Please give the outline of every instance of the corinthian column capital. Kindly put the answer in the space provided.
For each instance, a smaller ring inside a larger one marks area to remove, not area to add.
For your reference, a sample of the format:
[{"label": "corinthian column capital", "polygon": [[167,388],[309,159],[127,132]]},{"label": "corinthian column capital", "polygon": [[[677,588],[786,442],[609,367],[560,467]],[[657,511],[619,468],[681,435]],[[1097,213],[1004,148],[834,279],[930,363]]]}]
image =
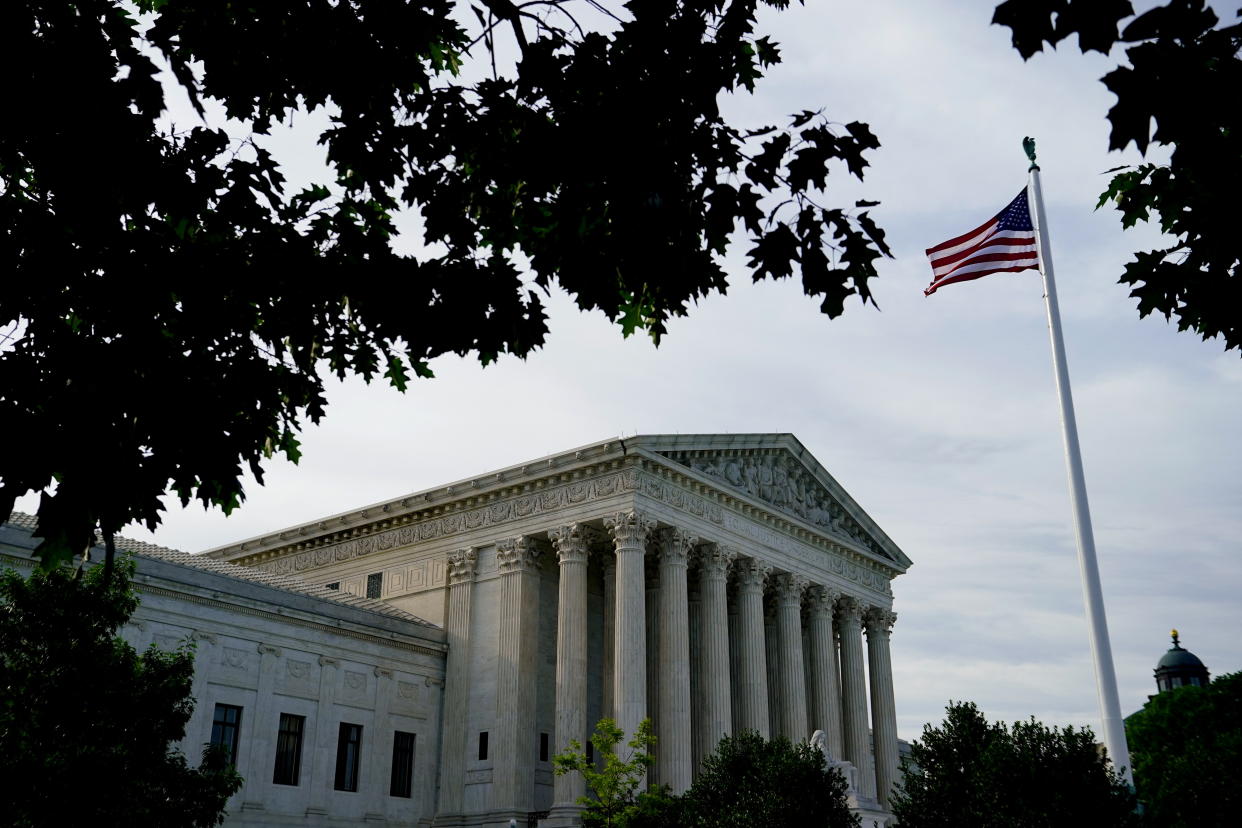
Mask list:
[{"label": "corinthian column capital", "polygon": [[838,621],[844,624],[858,625],[861,621],[863,609],[862,604],[855,598],[851,596],[843,596],[836,602],[836,617]]},{"label": "corinthian column capital", "polygon": [[820,585],[812,585],[807,592],[806,605],[808,614],[812,617],[819,615],[832,616],[836,604],[842,593],[838,590]]},{"label": "corinthian column capital", "polygon": [[448,572],[448,580],[450,585],[472,581],[476,573],[477,557],[477,551],[473,546],[450,553],[447,564]]},{"label": "corinthian column capital", "polygon": [[549,530],[548,535],[555,549],[559,563],[583,562],[587,560],[590,548],[598,539],[599,533],[597,529],[582,523],[574,523]]},{"label": "corinthian column capital", "polygon": [[777,601],[782,605],[795,605],[800,606],[803,594],[809,585],[808,579],[792,573],[782,573],[775,576],[773,580]]},{"label": "corinthian column capital", "polygon": [[868,608],[863,616],[866,632],[869,639],[875,636],[889,636],[897,617],[897,613],[887,608],[874,606]]},{"label": "corinthian column capital", "polygon": [[698,557],[699,565],[703,574],[709,577],[723,579],[727,577],[729,569],[738,558],[739,553],[736,547],[708,542],[700,547]]},{"label": "corinthian column capital", "polygon": [[746,589],[762,590],[764,584],[773,569],[770,565],[753,558],[744,558],[735,562],[734,569],[739,588]]},{"label": "corinthian column capital", "polygon": [[604,517],[604,523],[613,536],[616,549],[642,547],[655,525],[655,521],[645,513],[635,510],[628,510]]},{"label": "corinthian column capital", "polygon": [[681,529],[675,528],[666,528],[653,531],[651,537],[655,547],[655,551],[661,563],[686,563],[691,550],[698,544],[699,538]]},{"label": "corinthian column capital", "polygon": [[534,539],[527,536],[520,536],[497,542],[497,561],[499,572],[504,573],[525,570],[536,565],[538,556],[541,550],[539,546]]}]

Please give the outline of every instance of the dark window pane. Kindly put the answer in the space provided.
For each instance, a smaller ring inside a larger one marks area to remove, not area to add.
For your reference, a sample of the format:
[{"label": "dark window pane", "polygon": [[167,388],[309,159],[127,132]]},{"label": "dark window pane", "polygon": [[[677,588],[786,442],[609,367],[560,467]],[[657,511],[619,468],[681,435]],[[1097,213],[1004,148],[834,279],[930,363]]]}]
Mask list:
[{"label": "dark window pane", "polygon": [[358,786],[362,725],[341,722],[339,728],[335,783],[335,789],[344,791],[357,792]]},{"label": "dark window pane", "polygon": [[395,731],[394,738],[390,790],[390,795],[396,797],[410,798],[412,794],[412,785],[415,751],[415,734],[399,731]]},{"label": "dark window pane", "polygon": [[549,733],[540,733],[539,761],[547,762],[549,758]]},{"label": "dark window pane", "polygon": [[273,783],[294,786],[299,785],[300,767],[305,717],[282,713],[280,719],[273,779]]},{"label": "dark window pane", "polygon": [[221,746],[224,750],[229,764],[236,765],[238,749],[240,721],[242,708],[238,706],[223,704],[216,704],[214,713],[210,744]]},{"label": "dark window pane", "polygon": [[488,732],[484,731],[479,733],[478,759],[481,761],[488,759]]},{"label": "dark window pane", "polygon": [[367,576],[366,598],[381,598],[383,573],[375,573]]},{"label": "dark window pane", "polygon": [[340,586],[340,582],[335,582],[329,583],[325,585],[326,588],[332,590],[339,590]]},{"label": "dark window pane", "polygon": [[586,759],[589,763],[594,761],[594,749],[593,744],[589,739],[586,744]]}]

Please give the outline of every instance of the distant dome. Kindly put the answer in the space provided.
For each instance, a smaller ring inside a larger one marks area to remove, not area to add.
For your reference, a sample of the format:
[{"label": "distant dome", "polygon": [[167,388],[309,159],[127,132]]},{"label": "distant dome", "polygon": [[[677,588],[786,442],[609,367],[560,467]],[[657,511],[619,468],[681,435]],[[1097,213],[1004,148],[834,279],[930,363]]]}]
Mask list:
[{"label": "distant dome", "polygon": [[1164,692],[1184,686],[1206,686],[1210,680],[1208,670],[1201,660],[1191,652],[1181,647],[1179,641],[1178,631],[1174,628],[1171,632],[1173,646],[1160,658],[1154,671],[1159,691]]}]

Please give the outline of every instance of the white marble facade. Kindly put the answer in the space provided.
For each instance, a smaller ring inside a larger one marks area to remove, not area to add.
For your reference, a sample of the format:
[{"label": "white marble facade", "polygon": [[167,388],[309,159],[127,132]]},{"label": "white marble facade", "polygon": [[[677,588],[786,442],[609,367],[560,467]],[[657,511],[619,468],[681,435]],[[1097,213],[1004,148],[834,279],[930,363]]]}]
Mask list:
[{"label": "white marble facade", "polygon": [[438,826],[484,826],[577,824],[581,779],[553,776],[550,758],[572,739],[585,743],[598,718],[611,715],[627,733],[649,716],[659,737],[651,780],[683,791],[720,736],[748,729],[801,741],[822,729],[831,757],[857,768],[856,804],[869,824],[882,824],[899,762],[889,640],[893,622],[891,583],[911,562],[791,434],[646,436],[610,440],[213,550],[210,557],[372,597],[442,627],[447,650],[439,734],[435,800],[425,808]]}]

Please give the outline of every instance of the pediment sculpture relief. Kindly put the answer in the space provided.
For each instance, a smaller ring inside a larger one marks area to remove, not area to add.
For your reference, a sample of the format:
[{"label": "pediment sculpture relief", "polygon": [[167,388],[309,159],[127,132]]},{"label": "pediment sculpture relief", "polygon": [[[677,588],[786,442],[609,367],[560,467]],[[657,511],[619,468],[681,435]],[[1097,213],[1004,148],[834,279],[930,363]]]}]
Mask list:
[{"label": "pediment sculpture relief", "polygon": [[713,452],[692,453],[679,452],[669,455],[671,459],[798,517],[804,521],[838,536],[849,539],[879,554],[883,554],[868,534],[801,464],[791,456],[722,456]]}]

